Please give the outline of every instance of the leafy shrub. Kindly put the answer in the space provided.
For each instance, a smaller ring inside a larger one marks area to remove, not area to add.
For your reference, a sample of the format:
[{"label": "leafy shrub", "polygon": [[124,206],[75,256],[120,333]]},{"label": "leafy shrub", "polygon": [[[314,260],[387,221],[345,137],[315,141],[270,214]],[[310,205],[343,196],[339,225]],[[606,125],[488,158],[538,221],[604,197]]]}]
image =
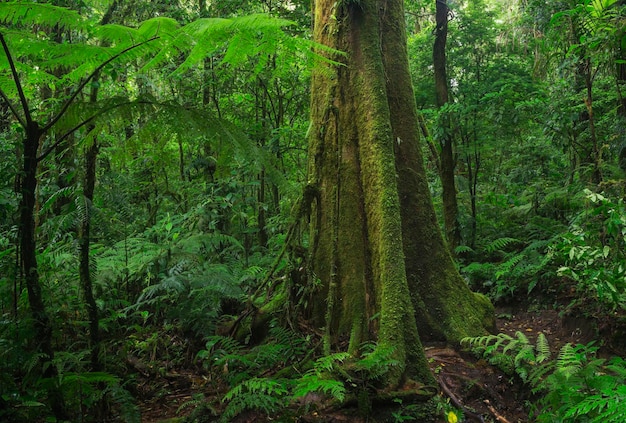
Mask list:
[{"label": "leafy shrub", "polygon": [[588,201],[588,208],[575,219],[570,228],[553,247],[551,254],[556,263],[560,264],[557,274],[574,282],[579,296],[578,301],[583,302],[591,300],[611,310],[618,308],[626,309],[626,209],[622,199],[614,201],[600,194],[585,190],[585,195]]},{"label": "leafy shrub", "polygon": [[[467,276],[473,286],[479,290],[486,291],[493,301],[503,301],[510,300],[522,289],[530,293],[549,272],[550,259],[545,254],[551,240],[540,239],[523,242],[514,238],[504,237],[495,239],[481,249],[480,256],[494,257],[493,261],[483,262],[472,262],[460,268],[461,273]],[[467,247],[461,247],[466,252],[475,252]]]}]

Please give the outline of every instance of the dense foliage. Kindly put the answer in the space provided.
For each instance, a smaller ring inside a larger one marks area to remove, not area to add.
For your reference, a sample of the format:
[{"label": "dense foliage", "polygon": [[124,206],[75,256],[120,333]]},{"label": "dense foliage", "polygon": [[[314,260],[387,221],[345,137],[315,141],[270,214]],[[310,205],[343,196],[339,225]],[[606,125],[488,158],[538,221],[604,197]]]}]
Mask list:
[{"label": "dense foliage", "polygon": [[[0,405],[1,421],[140,421],[139,398],[163,394],[145,391],[141,377],[180,378],[175,369],[192,369],[201,377],[188,382],[208,387],[220,397],[190,399],[181,410],[201,419],[221,415],[223,422],[247,411],[288,415],[323,396],[336,401],[354,400],[367,415],[379,377],[395,365],[390,356],[364,344],[360,357],[321,354],[319,328],[308,327],[305,316],[314,286],[306,285],[308,239],[300,209],[305,181],[310,69],[324,60],[309,39],[309,1],[184,1],[174,2],[77,1],[0,3]],[[406,0],[407,21],[411,30],[409,48],[432,193],[441,214],[441,142],[449,135],[453,140],[461,244],[454,250],[460,270],[472,289],[486,293],[497,304],[510,304],[525,296],[536,307],[557,307],[562,313],[586,316],[597,323],[605,343],[623,352],[626,318],[626,6],[620,0],[505,1],[485,0],[450,2],[447,64],[451,101],[437,108],[432,65],[435,1]],[[623,421],[625,366],[622,358],[595,358],[596,346],[568,345],[555,360],[548,357],[542,337],[536,347],[522,335],[516,339],[495,335],[467,342],[529,383],[541,399],[530,409],[538,421]],[[32,123],[41,128],[35,150],[33,220],[35,265],[24,269],[24,188]],[[40,287],[42,304],[32,304],[32,283]],[[433,410],[450,413],[450,407],[429,403]],[[47,327],[50,350],[39,336]],[[421,387],[419,394],[428,397],[433,387]],[[396,422],[412,418],[397,411]],[[404,413],[423,413],[405,406]]]}]

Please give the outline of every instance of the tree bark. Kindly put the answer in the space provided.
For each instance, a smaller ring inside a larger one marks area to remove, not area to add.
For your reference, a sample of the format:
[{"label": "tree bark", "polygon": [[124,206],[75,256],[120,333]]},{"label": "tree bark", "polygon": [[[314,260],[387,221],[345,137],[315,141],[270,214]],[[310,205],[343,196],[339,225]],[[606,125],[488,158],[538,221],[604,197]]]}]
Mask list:
[{"label": "tree bark", "polygon": [[[461,234],[458,222],[458,214],[457,193],[455,179],[456,162],[453,150],[454,139],[451,121],[447,113],[443,111],[444,115],[438,124],[443,125],[443,137],[440,141],[441,150],[440,157],[440,176],[442,184],[442,197],[445,233],[451,253],[454,254],[455,248],[461,244]],[[448,103],[449,99],[448,81],[446,67],[446,48],[448,29],[448,11],[447,0],[436,0],[436,16],[435,39],[433,49],[433,57],[436,98],[436,106],[441,109]]]},{"label": "tree bark", "polygon": [[[96,177],[96,169],[97,157],[99,148],[98,144],[97,135],[93,135],[93,139],[92,144],[88,146],[85,155],[85,173],[83,191],[85,214],[80,222],[79,235],[79,275],[81,287],[85,301],[89,322],[89,336],[91,351],[90,357],[92,370],[97,371],[102,370],[102,364],[99,357],[100,347],[99,320],[97,304],[93,292],[93,286],[91,278],[90,251],[91,217]],[[90,98],[90,103],[96,103],[98,94],[97,84],[93,84],[91,89]],[[90,124],[87,133],[94,131],[95,127]],[[94,82],[98,83],[98,74],[94,78]]]},{"label": "tree bark", "polygon": [[35,222],[34,212],[35,208],[35,194],[37,186],[38,152],[41,138],[43,133],[37,122],[28,119],[25,130],[26,134],[23,143],[23,161],[21,187],[20,220],[20,253],[31,312],[33,316],[36,338],[40,352],[44,355],[43,377],[51,380],[48,390],[49,403],[55,416],[58,420],[67,420],[68,416],[63,396],[57,384],[57,368],[51,363],[54,359],[54,350],[52,346],[52,328],[49,317],[46,311],[40,282],[36,255]]},{"label": "tree bark", "polygon": [[[415,304],[424,309],[421,289],[430,290],[429,285],[441,272],[455,281],[463,282],[456,272],[436,222],[418,144],[418,120],[408,68],[403,5],[402,0],[370,0],[352,1],[316,0],[314,7],[314,41],[348,53],[346,57],[333,57],[344,62],[341,66],[319,65],[312,74],[311,126],[309,134],[308,192],[315,192],[311,211],[310,256],[311,272],[320,288],[310,314],[315,323],[326,328],[325,341],[326,353],[348,341],[348,353],[357,354],[364,341],[377,340],[378,348],[391,349],[401,365],[393,368],[387,379],[388,385],[397,385],[408,377],[428,383],[432,381],[418,333],[417,326],[430,327],[416,322]],[[447,307],[443,306],[450,293],[438,289],[434,294],[443,314],[460,305],[468,306],[466,317],[457,322],[458,309],[454,316],[455,328],[450,339],[458,340],[462,335],[484,334],[484,313],[474,319],[473,294],[463,285],[464,289],[453,292],[454,303]],[[421,309],[417,317],[428,317],[428,313]],[[429,256],[434,254],[439,259],[432,263]],[[429,251],[433,246],[441,249]]]},{"label": "tree bark", "polygon": [[395,150],[395,159],[399,181],[398,186],[401,205],[402,229],[406,271],[421,340],[445,340],[456,344],[462,337],[479,335],[495,327],[493,308],[486,297],[471,292],[457,270],[439,229],[430,194],[419,143],[419,123],[408,64],[402,2],[387,2],[388,6],[383,24],[383,47],[387,79],[387,94],[391,108],[391,121]]}]

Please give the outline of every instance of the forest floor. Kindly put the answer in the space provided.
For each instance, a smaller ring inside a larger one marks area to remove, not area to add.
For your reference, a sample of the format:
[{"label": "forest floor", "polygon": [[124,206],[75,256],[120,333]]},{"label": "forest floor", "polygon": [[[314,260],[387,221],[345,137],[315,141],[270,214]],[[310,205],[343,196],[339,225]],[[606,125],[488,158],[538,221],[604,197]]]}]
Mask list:
[{"label": "forest floor", "polygon": [[[529,421],[529,405],[536,401],[527,387],[522,385],[518,378],[508,375],[469,353],[456,351],[444,345],[433,344],[425,346],[431,367],[439,382],[441,399],[457,408],[464,407],[466,421],[517,423]],[[519,307],[500,307],[496,310],[498,331],[514,336],[517,331],[524,333],[533,343],[540,331],[547,336],[553,356],[565,343],[586,344],[598,338],[596,325],[584,318],[562,317],[558,311],[551,309],[529,310]],[[176,418],[190,413],[195,406],[184,406],[195,403],[194,399],[199,397],[209,398],[213,395],[201,377],[192,370],[181,370],[164,376],[161,380],[145,380],[145,401],[141,406],[142,423],[173,422],[180,421]],[[290,419],[276,419],[272,421],[320,422],[378,422],[403,420],[376,417],[376,409],[373,416],[368,419],[357,416],[356,409],[318,409]],[[235,421],[245,423],[271,421],[257,414],[240,415]],[[616,351],[608,351],[608,355],[614,355]]]}]

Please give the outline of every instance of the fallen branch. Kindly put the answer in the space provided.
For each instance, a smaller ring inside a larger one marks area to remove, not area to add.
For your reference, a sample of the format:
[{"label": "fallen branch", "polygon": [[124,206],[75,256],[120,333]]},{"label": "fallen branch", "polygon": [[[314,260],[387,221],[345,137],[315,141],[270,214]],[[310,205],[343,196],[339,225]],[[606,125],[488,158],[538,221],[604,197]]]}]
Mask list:
[{"label": "fallen branch", "polygon": [[503,416],[492,406],[490,402],[487,399],[483,401],[487,406],[487,407],[496,419],[498,421],[502,423],[510,423],[510,421],[508,420]]}]

